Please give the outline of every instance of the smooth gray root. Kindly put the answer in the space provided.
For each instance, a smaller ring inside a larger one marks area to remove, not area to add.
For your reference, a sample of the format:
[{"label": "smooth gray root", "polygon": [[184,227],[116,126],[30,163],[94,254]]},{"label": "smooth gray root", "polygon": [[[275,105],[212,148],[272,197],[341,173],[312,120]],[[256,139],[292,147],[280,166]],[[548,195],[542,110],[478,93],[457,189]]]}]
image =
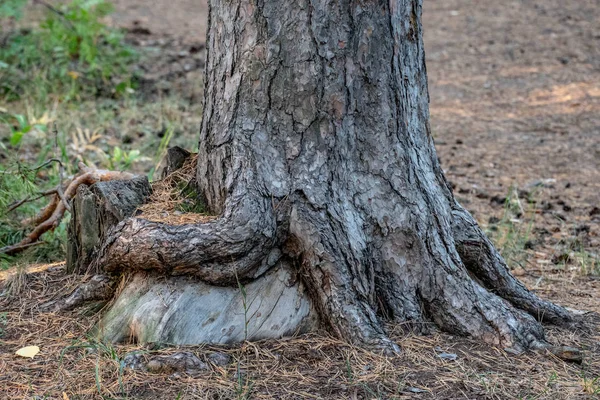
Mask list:
[{"label": "smooth gray root", "polygon": [[294,273],[284,262],[271,272],[241,287],[215,287],[189,277],[175,277],[170,279],[141,272],[134,274],[96,329],[98,335],[107,341],[145,343],[152,342],[181,344],[195,344],[202,343],[225,344],[268,338],[279,338],[309,331],[318,325],[317,316],[305,292],[303,284],[295,279]]}]

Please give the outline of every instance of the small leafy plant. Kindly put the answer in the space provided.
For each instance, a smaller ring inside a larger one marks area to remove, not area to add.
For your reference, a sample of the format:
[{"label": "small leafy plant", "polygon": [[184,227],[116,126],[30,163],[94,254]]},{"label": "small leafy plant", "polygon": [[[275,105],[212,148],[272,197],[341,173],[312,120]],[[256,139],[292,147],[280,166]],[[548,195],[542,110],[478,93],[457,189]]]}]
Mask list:
[{"label": "small leafy plant", "polygon": [[[0,109],[0,122],[4,123],[10,131],[9,142],[11,146],[16,147],[20,144],[24,136],[29,133],[36,130],[45,134],[47,130],[47,125],[44,120],[47,120],[47,114],[39,120],[34,119],[30,121],[24,114],[12,114]],[[3,150],[7,150],[6,146],[0,141],[0,146]]]},{"label": "small leafy plant", "polygon": [[140,158],[140,150],[135,149],[128,151],[123,150],[118,146],[113,149],[112,155],[109,160],[109,168],[112,170],[125,170],[129,168],[132,164]]},{"label": "small leafy plant", "polygon": [[525,250],[531,237],[534,222],[535,208],[535,198],[533,193],[523,207],[523,199],[520,199],[517,188],[511,187],[506,198],[503,217],[495,223],[488,229],[488,233],[509,265],[514,266],[524,266],[527,260],[528,256]]},{"label": "small leafy plant", "polygon": [[[4,39],[6,43],[0,47],[0,95],[4,95],[7,100],[14,100],[24,97],[42,100],[54,93],[67,100],[84,96],[111,95],[126,95],[131,89],[133,79],[128,67],[136,57],[134,50],[124,42],[124,36],[120,31],[111,28],[102,23],[101,19],[111,13],[113,9],[111,4],[102,0],[74,0],[69,3],[54,7],[48,6],[46,17],[37,29],[16,31],[10,34]],[[23,1],[11,0],[0,8],[0,21],[8,19],[21,18]]]}]

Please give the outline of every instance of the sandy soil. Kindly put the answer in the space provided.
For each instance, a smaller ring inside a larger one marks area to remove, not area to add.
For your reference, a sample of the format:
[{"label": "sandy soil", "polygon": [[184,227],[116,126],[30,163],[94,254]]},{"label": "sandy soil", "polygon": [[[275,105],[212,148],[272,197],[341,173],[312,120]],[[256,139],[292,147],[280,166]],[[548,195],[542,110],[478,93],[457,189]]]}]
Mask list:
[{"label": "sandy soil", "polygon": [[[449,177],[456,185],[466,202],[470,202],[480,218],[486,212],[486,198],[480,192],[487,192],[490,196],[506,194],[511,184],[524,188],[533,182],[551,179],[548,202],[556,203],[561,199],[568,207],[554,207],[551,216],[592,225],[590,232],[597,247],[598,221],[591,219],[589,213],[600,204],[600,44],[599,5],[597,1],[512,1],[508,2],[447,0],[443,1],[426,1],[424,17],[431,100],[432,129],[436,136],[437,148]],[[471,196],[463,191],[479,192],[481,196]]]}]

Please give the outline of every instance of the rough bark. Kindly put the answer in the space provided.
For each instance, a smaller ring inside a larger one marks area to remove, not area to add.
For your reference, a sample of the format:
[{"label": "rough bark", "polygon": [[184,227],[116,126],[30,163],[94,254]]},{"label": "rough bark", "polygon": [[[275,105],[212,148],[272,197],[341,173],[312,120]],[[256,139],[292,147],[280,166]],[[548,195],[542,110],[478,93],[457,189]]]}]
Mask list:
[{"label": "rough bark", "polygon": [[175,146],[167,149],[167,154],[165,157],[164,163],[164,167],[161,173],[161,178],[165,179],[164,178],[171,174],[175,171],[183,167],[184,163],[188,160],[192,153],[178,146]]},{"label": "rough bark", "polygon": [[93,260],[97,257],[97,252],[104,239],[104,235],[114,226],[124,219],[133,215],[137,207],[145,202],[151,191],[149,183],[145,176],[139,176],[124,180],[114,180],[97,183],[91,186],[82,185],[77,187],[77,194],[72,203],[72,216],[68,226],[67,261],[66,272],[82,274],[88,272],[88,268]]},{"label": "rough bark", "polygon": [[[503,260],[467,212],[454,199],[441,170],[429,128],[428,94],[421,27],[421,0],[399,0],[387,2],[321,1],[210,1],[204,114],[199,149],[196,183],[210,211],[220,217],[212,223],[174,226],[131,218],[120,223],[104,242],[97,265],[112,273],[145,271],[167,277],[181,295],[180,275],[189,275],[210,285],[236,286],[239,281],[252,285],[285,265],[295,267],[322,325],[351,342],[394,352],[399,348],[387,338],[382,324],[386,320],[422,327],[432,323],[444,330],[519,349],[544,345],[543,329],[534,317],[558,324],[572,319],[565,309],[541,300],[511,276]],[[138,322],[144,326],[130,329],[146,300],[142,295],[139,305],[127,308],[126,319],[106,318],[110,338],[119,339],[129,335],[166,341],[182,337],[200,339],[198,324],[173,325],[167,314],[185,315],[195,312],[193,302],[168,302],[159,323],[169,328],[154,330],[156,321]],[[134,285],[129,293],[127,287],[118,301],[139,298]]]}]

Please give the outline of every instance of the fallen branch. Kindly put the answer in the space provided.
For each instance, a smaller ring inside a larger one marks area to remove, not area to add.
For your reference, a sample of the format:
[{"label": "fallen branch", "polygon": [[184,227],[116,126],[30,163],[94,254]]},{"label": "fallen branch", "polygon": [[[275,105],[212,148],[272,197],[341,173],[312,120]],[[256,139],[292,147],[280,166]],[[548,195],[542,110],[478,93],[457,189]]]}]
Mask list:
[{"label": "fallen branch", "polygon": [[21,244],[21,243],[9,246],[4,247],[0,249],[0,253],[11,254],[15,254],[24,250],[31,247],[39,245],[46,243],[42,241],[37,241],[32,243],[27,243]]},{"label": "fallen branch", "polygon": [[57,193],[56,187],[47,191],[41,192],[40,191],[36,197],[31,197],[29,196],[23,199],[13,203],[9,205],[6,212],[11,212],[20,207],[24,204],[31,202],[36,201],[44,197],[46,197]]},{"label": "fallen branch", "polygon": [[0,248],[0,253],[13,255],[37,243],[40,236],[46,232],[55,228],[59,225],[65,211],[70,209],[69,202],[75,195],[78,187],[83,184],[88,185],[103,181],[116,180],[127,180],[132,179],[134,175],[126,172],[103,170],[96,170],[88,167],[84,164],[80,162],[79,167],[81,172],[70,181],[65,183],[64,188],[60,185],[53,190],[54,194],[50,203],[40,211],[36,217],[22,221],[23,224],[36,224],[35,228],[22,240],[16,244]]}]

